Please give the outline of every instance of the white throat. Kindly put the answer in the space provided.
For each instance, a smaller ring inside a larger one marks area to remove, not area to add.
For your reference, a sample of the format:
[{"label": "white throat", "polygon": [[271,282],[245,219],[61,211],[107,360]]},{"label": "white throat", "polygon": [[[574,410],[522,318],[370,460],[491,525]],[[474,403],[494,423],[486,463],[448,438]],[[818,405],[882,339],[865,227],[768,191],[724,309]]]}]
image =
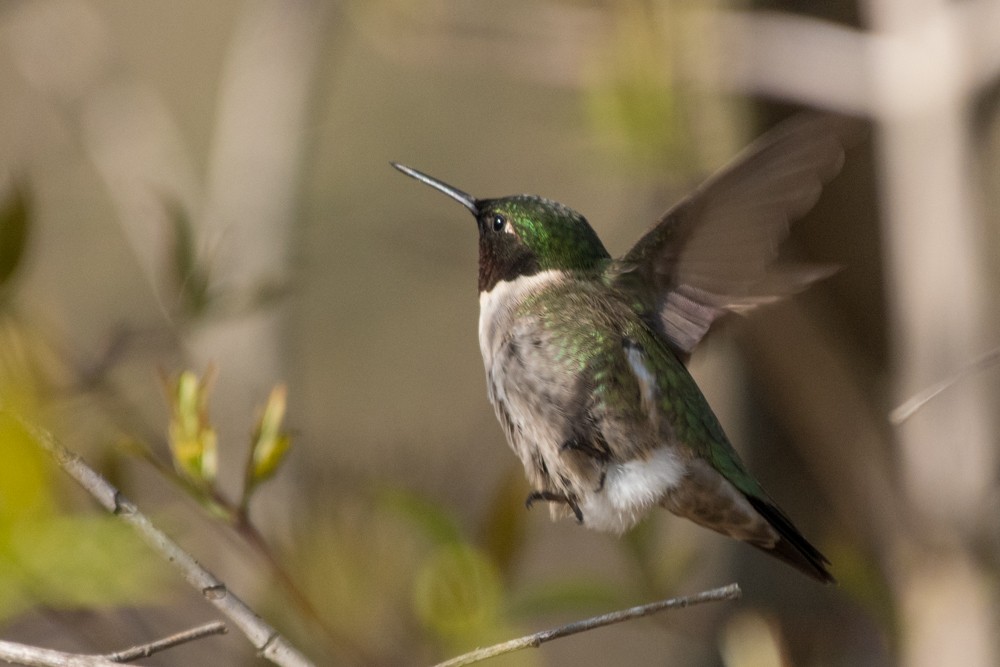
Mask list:
[{"label": "white throat", "polygon": [[499,332],[508,331],[517,306],[530,296],[565,279],[565,274],[558,270],[546,270],[530,276],[522,276],[510,281],[500,281],[489,292],[480,292],[479,341],[482,354],[487,368],[491,365],[493,353],[498,343],[497,337]]}]

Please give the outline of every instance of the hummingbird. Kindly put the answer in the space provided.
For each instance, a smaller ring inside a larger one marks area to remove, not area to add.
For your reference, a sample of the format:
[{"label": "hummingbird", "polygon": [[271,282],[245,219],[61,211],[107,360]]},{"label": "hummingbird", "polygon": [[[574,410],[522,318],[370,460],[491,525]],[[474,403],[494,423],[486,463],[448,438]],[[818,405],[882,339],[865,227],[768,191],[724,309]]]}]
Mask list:
[{"label": "hummingbird", "polygon": [[772,264],[789,225],[815,205],[824,184],[839,172],[845,158],[845,119],[805,114],[779,124],[662,216],[622,258],[613,259],[585,217],[569,207],[533,194],[479,199],[422,172],[394,162],[391,166],[459,202],[474,215],[478,229],[479,342],[486,372],[488,396],[508,442],[520,460],[532,489],[525,504],[546,501],[553,520],[571,516],[588,528],[622,534],[657,506],[719,533],[747,543],[787,563],[820,582],[833,583],[828,561],[799,531],[744,465],[687,367],[688,358],[716,320],[728,312],[742,313],[795,292],[834,272],[827,267],[784,267]]}]

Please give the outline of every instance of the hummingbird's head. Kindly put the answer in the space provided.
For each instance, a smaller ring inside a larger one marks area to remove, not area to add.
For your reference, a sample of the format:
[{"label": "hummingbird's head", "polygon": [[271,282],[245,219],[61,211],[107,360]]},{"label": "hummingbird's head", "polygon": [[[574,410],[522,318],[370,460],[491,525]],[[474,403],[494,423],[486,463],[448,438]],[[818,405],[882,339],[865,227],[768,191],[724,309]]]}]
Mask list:
[{"label": "hummingbird's head", "polygon": [[600,240],[585,218],[575,211],[556,202],[532,195],[518,195],[494,199],[475,199],[466,193],[418,171],[393,162],[395,168],[451,197],[467,208],[476,218],[479,231],[479,290],[488,292],[499,282],[548,270],[578,271],[585,272],[598,270],[601,264],[610,257]]}]

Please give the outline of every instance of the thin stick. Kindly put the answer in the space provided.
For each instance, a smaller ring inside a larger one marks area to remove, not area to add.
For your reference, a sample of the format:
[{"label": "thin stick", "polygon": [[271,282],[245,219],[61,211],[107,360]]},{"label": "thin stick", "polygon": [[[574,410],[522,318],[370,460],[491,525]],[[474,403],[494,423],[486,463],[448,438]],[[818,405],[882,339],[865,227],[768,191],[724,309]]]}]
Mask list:
[{"label": "thin stick", "polygon": [[0,661],[35,667],[120,667],[120,664],[149,656],[157,652],[211,635],[226,633],[226,626],[220,622],[212,622],[151,643],[130,648],[113,654],[103,655],[76,654],[6,641],[0,641]]},{"label": "thin stick", "polygon": [[571,635],[653,614],[664,610],[682,608],[708,602],[738,599],[742,593],[736,583],[689,596],[667,599],[594,617],[552,629],[546,630],[491,646],[478,649],[438,664],[434,667],[458,667],[527,648],[536,648],[546,642]]},{"label": "thin stick", "polygon": [[996,348],[985,353],[951,376],[919,392],[892,410],[889,414],[889,419],[892,424],[899,425],[905,421],[935,397],[965,377],[973,372],[984,370],[1000,361],[1000,348]]},{"label": "thin stick", "polygon": [[69,653],[6,641],[0,641],[0,661],[32,667],[121,667],[119,663],[113,662],[102,656],[85,655]]},{"label": "thin stick", "polygon": [[128,648],[114,653],[103,655],[108,660],[118,663],[125,663],[150,656],[156,653],[184,643],[190,642],[207,636],[224,634],[228,631],[224,623],[215,621],[184,631],[175,634],[153,642]]},{"label": "thin stick", "polygon": [[284,667],[311,667],[312,663],[270,625],[262,619],[245,603],[228,589],[224,583],[203,567],[174,541],[153,525],[145,515],[115,487],[85,463],[82,458],[59,443],[51,433],[31,423],[0,405],[0,412],[5,412],[18,422],[40,445],[53,456],[62,469],[72,477],[108,511],[132,526],[149,546],[181,571],[184,578],[236,626],[243,632],[262,657]]}]

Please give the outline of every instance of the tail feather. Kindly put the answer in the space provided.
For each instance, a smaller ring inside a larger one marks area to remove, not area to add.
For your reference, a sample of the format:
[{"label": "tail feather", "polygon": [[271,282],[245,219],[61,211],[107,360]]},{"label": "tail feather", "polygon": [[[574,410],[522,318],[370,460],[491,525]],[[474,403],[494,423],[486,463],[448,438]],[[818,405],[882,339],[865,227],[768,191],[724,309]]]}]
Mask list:
[{"label": "tail feather", "polygon": [[766,500],[746,494],[747,499],[758,513],[765,518],[779,535],[781,540],[773,544],[750,544],[798,569],[805,574],[823,583],[835,584],[836,580],[826,568],[831,564],[814,546],[807,541],[780,509]]},{"label": "tail feather", "polygon": [[[834,579],[827,569],[829,561],[803,537],[788,518],[771,502],[752,479],[738,486],[704,460],[696,459],[689,464],[685,475],[679,483],[668,489],[659,503],[671,512],[724,535],[747,543],[781,560],[822,583],[835,583]],[[751,492],[740,487],[751,487]]]}]

